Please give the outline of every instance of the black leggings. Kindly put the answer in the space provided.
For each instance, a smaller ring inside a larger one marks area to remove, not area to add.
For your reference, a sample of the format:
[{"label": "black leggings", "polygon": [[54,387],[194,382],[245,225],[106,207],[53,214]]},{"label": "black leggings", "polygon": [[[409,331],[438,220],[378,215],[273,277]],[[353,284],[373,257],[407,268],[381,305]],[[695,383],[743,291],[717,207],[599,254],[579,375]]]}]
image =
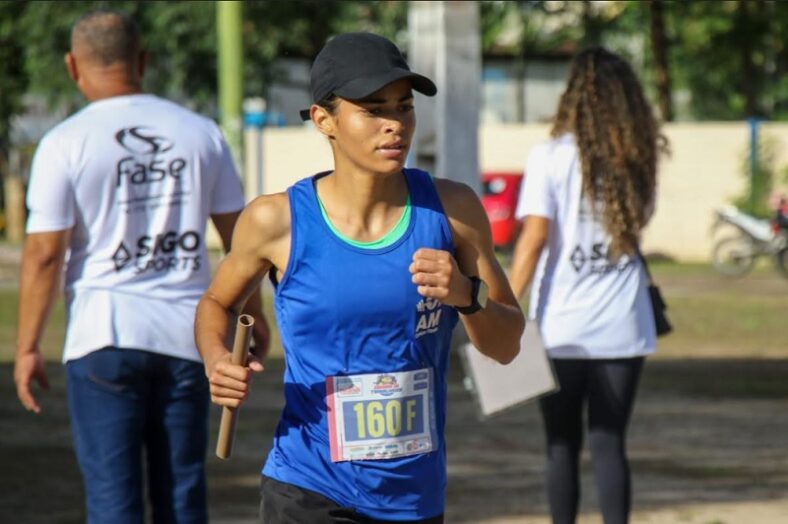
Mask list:
[{"label": "black leggings", "polygon": [[628,522],[631,501],[630,473],[626,455],[625,436],[644,357],[609,360],[571,359],[553,359],[560,391],[541,400],[540,405],[545,425],[547,441],[547,489],[553,524],[572,524],[576,519],[580,497],[579,474],[579,460],[583,438],[583,403],[588,400],[588,422],[589,440],[600,507],[605,524],[624,524]]}]

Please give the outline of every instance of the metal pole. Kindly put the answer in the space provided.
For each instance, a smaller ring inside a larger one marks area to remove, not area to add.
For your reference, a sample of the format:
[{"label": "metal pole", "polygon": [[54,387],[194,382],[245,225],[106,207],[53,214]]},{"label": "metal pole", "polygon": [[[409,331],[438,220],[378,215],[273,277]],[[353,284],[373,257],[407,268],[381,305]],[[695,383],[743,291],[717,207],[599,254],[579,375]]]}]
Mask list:
[{"label": "metal pole", "polygon": [[758,136],[760,120],[756,117],[747,118],[750,134],[749,165],[750,169],[750,212],[754,211],[757,205],[756,199],[758,191],[757,188],[759,172]]},{"label": "metal pole", "polygon": [[418,123],[413,145],[412,162],[415,166],[430,170],[437,176],[464,182],[481,194],[478,154],[478,133],[481,92],[481,52],[478,2],[441,1],[437,2],[409,2],[409,38],[408,61],[414,70],[432,77],[439,89],[435,98],[417,97]]},{"label": "metal pole", "polygon": [[220,118],[220,126],[231,149],[236,165],[241,166],[242,134],[243,63],[242,34],[242,1],[216,1],[216,8],[218,55],[218,90]]}]

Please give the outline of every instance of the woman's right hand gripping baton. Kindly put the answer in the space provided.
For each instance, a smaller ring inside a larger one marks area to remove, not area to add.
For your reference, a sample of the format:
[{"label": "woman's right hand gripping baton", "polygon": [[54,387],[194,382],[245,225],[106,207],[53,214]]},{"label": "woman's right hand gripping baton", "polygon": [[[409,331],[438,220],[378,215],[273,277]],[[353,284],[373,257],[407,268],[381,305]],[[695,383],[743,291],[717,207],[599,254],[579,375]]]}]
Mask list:
[{"label": "woman's right hand gripping baton", "polygon": [[223,406],[216,451],[217,457],[225,459],[231,455],[235,429],[239,408],[248,395],[251,377],[253,372],[259,372],[263,370],[263,366],[257,357],[249,354],[249,347],[254,321],[250,315],[240,315],[238,319],[232,352],[220,357],[213,365],[209,377],[211,398],[214,403]]}]

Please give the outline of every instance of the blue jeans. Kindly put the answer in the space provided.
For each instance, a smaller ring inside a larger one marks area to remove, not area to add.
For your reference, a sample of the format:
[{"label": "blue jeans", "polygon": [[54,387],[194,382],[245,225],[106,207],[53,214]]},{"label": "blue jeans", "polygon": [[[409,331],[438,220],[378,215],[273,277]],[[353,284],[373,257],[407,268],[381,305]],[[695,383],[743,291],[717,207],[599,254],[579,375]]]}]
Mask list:
[{"label": "blue jeans", "polygon": [[66,363],[68,396],[75,450],[85,484],[88,524],[139,524],[144,522],[145,510],[143,490],[143,448],[147,465],[148,494],[154,523],[207,523],[207,510],[204,468],[208,435],[208,385],[203,366],[195,362],[139,350],[112,348],[105,348]]}]

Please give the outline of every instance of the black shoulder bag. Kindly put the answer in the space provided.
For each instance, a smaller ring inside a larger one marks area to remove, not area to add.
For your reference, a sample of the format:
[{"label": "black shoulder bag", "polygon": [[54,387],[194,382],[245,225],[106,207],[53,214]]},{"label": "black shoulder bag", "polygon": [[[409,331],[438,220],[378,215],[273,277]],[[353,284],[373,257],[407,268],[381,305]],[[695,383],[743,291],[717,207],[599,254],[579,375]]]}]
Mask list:
[{"label": "black shoulder bag", "polygon": [[644,267],[648,278],[648,290],[652,307],[656,331],[657,336],[663,336],[669,334],[673,329],[666,315],[666,311],[667,307],[658,286],[655,283],[646,260],[637,245],[636,250],[637,255]]}]

